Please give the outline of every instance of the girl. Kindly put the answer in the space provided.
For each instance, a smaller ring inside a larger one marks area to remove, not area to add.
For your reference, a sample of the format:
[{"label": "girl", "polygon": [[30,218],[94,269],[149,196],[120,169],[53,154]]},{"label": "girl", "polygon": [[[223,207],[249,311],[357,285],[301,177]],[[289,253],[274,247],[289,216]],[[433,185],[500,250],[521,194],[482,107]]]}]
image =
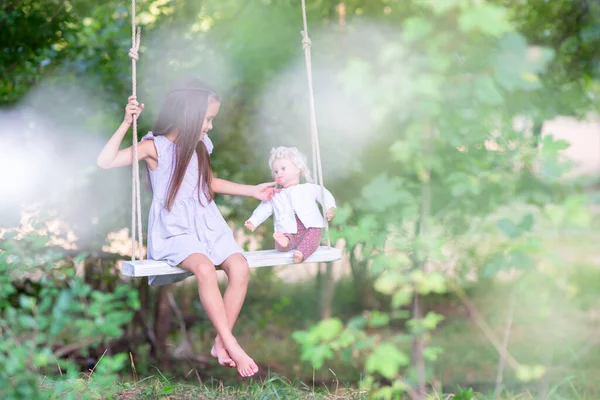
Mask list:
[{"label": "girl", "polygon": [[[319,246],[324,224],[323,218],[316,204],[317,200],[327,211],[326,215],[328,222],[334,217],[335,200],[329,191],[325,189],[325,198],[323,202],[321,186],[311,183],[310,173],[306,163],[306,157],[295,148],[280,147],[271,149],[269,165],[276,182],[284,189],[275,194],[271,200],[262,201],[245,224],[246,228],[252,231],[274,213],[274,236],[276,249],[281,252],[295,250],[293,255],[295,263],[300,263],[314,253]],[[309,183],[299,184],[301,176]]]},{"label": "girl", "polygon": [[[152,131],[141,140],[138,147],[139,159],[145,161],[149,171],[153,192],[153,197],[149,215],[148,234],[148,259],[163,260],[187,270],[196,277],[200,300],[218,334],[211,352],[221,365],[236,367],[243,377],[253,376],[258,370],[257,364],[240,347],[232,333],[233,328],[244,301],[248,283],[248,265],[228,226],[213,200],[215,193],[234,195],[252,196],[260,200],[269,200],[273,195],[275,181],[255,186],[243,185],[215,178],[212,173],[209,156],[214,147],[207,134],[213,127],[213,120],[219,112],[220,100],[214,90],[196,79],[185,79],[175,84],[167,94]],[[98,157],[97,163],[100,168],[112,168],[131,165],[133,161],[132,147],[119,150],[120,145],[134,118],[138,118],[144,107],[133,95],[128,101],[123,122],[105,146]],[[219,289],[215,266],[220,266],[228,276],[228,284],[223,298]]]}]

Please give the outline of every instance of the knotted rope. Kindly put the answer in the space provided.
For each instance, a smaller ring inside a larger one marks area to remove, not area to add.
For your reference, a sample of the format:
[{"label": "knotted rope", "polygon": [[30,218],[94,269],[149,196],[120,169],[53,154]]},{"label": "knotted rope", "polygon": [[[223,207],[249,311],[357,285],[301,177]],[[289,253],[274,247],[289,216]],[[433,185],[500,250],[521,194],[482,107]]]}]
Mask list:
[{"label": "knotted rope", "polygon": [[[137,116],[133,115],[133,144],[132,183],[132,220],[131,224],[132,240],[132,251],[131,258],[133,262],[136,258],[135,252],[136,234],[136,226],[137,228],[138,246],[139,258],[143,260],[143,238],[142,233],[141,210],[140,182],[139,175],[138,139],[137,128]],[[140,46],[141,28],[136,27],[136,7],[135,0],[132,0],[131,6],[132,8],[131,16],[132,32],[132,47],[129,51],[129,55],[132,63],[132,95],[137,97],[137,77],[136,64],[139,59],[138,53]]]},{"label": "knotted rope", "polygon": [[[325,190],[323,180],[321,160],[318,132],[316,120],[312,74],[311,55],[310,47],[311,49],[312,42],[308,35],[308,31],[305,0],[302,0],[303,31],[301,31],[302,39],[302,45],[304,50],[305,60],[308,82],[310,113],[310,122],[313,164],[313,169],[317,174],[317,182],[321,187],[321,197],[325,205]],[[329,235],[329,224],[326,216],[327,208],[323,205],[323,214],[326,231],[326,239],[328,247],[331,247]]]}]

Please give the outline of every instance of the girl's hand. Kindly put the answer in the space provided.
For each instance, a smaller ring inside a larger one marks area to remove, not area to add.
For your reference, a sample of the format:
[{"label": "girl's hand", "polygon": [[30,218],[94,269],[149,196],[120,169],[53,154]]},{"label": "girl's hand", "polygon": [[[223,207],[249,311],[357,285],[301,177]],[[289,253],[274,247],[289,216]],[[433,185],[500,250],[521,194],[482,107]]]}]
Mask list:
[{"label": "girl's hand", "polygon": [[334,216],[334,208],[331,208],[327,211],[326,215],[327,221],[331,221]]},{"label": "girl's hand", "polygon": [[247,229],[253,232],[255,228],[253,224],[251,223],[253,222],[247,221],[246,221],[244,225]]},{"label": "girl's hand", "polygon": [[267,183],[260,184],[255,186],[253,191],[252,196],[262,201],[271,200],[274,194],[279,192],[281,190],[273,188],[277,182],[271,182]]},{"label": "girl's hand", "polygon": [[130,96],[128,99],[128,103],[125,109],[125,115],[123,123],[132,125],[134,118],[138,118],[144,108],[144,104],[142,102],[141,106],[136,99],[136,96]]}]

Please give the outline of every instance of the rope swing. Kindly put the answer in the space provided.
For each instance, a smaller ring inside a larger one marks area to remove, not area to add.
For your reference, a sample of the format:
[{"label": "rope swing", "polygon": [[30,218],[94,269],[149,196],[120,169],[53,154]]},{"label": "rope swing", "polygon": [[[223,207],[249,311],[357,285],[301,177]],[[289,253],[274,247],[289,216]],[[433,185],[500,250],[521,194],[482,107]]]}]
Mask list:
[{"label": "rope swing", "polygon": [[[137,117],[133,117],[133,154],[132,177],[132,248],[131,261],[123,263],[122,271],[125,275],[134,277],[179,274],[187,272],[163,261],[143,260],[143,242],[142,229],[138,145]],[[325,198],[321,158],[315,108],[312,73],[311,56],[311,39],[309,38],[306,11],[306,1],[302,0],[303,29],[301,33],[307,74],[310,114],[310,123],[313,169],[316,173],[317,182],[321,188],[321,197]],[[279,252],[275,250],[262,250],[243,253],[251,268],[282,265],[294,264],[292,252]],[[136,0],[131,1],[132,48],[128,52],[132,62],[132,95],[137,97],[137,73],[136,69],[139,56],[141,29],[136,26]],[[331,247],[329,236],[329,225],[326,215],[326,208],[322,208],[325,225],[327,246],[320,246],[315,253],[301,263],[337,261],[341,258],[341,250]],[[140,260],[136,261],[136,236],[138,244],[138,252]]]}]

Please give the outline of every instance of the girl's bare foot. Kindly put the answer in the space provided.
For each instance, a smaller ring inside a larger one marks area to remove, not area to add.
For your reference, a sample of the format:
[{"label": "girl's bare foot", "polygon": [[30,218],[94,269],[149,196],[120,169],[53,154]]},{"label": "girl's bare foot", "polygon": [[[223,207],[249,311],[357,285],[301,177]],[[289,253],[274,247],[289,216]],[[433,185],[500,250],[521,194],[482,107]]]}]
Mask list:
[{"label": "girl's bare foot", "polygon": [[297,263],[301,263],[304,259],[304,258],[303,254],[299,251],[294,251],[293,256],[294,262]]},{"label": "girl's bare foot", "polygon": [[230,356],[219,337],[217,337],[213,346],[211,350],[211,355],[216,358],[217,358],[220,365],[225,366],[232,368],[236,368],[236,364]]},{"label": "girl's bare foot", "polygon": [[274,240],[281,246],[283,247],[287,247],[289,243],[289,238],[285,236],[282,232],[276,231],[273,235]]},{"label": "girl's bare foot", "polygon": [[229,344],[226,348],[229,354],[236,364],[237,365],[237,369],[241,376],[245,377],[249,377],[253,375],[258,372],[258,367],[252,358],[249,357],[239,345],[235,340],[233,343]]}]

